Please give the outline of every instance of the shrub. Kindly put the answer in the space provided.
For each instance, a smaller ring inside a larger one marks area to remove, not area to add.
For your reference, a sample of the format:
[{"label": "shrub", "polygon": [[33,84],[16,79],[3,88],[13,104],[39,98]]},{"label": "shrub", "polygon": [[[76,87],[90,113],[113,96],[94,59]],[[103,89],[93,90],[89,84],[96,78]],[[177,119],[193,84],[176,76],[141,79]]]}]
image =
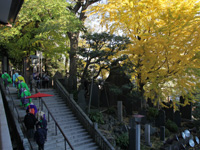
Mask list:
[{"label": "shrub", "polygon": [[104,124],[103,116],[101,112],[90,112],[89,115],[89,119],[90,117],[91,121],[101,124]]},{"label": "shrub", "polygon": [[115,114],[116,110],[115,107],[110,107],[109,109],[108,107],[107,113],[111,115],[114,114]]},{"label": "shrub", "polygon": [[165,125],[167,129],[171,132],[173,132],[177,133],[178,131],[178,127],[173,121],[169,120],[167,120],[166,125]]},{"label": "shrub", "polygon": [[121,135],[117,136],[116,141],[117,146],[118,146],[122,149],[123,149],[127,150],[129,145],[129,138],[128,133],[122,133]]},{"label": "shrub", "polygon": [[171,135],[169,130],[166,128],[165,131],[165,137],[169,137]]},{"label": "shrub", "polygon": [[194,111],[193,109],[192,114],[194,118],[194,123],[197,128],[198,129],[199,129],[200,123],[200,105],[198,102],[193,104],[194,106]]},{"label": "shrub", "polygon": [[147,120],[152,121],[153,121],[158,114],[159,113],[158,109],[153,107],[149,107],[147,113]]}]

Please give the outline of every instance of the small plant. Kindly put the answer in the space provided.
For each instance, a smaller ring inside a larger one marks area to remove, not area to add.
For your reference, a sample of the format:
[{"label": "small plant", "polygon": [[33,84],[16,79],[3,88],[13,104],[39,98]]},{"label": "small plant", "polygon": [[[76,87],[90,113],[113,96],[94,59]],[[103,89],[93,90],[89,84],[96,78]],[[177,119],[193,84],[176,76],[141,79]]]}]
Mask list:
[{"label": "small plant", "polygon": [[108,107],[107,113],[111,115],[114,114],[115,114],[116,109],[114,108],[116,107],[110,107],[109,109]]},{"label": "small plant", "polygon": [[148,109],[147,116],[147,120],[148,120],[152,122],[154,120],[155,120],[156,115],[157,116],[159,112],[157,108],[149,107]]},{"label": "small plant", "polygon": [[166,128],[165,131],[165,137],[169,137],[171,135],[169,130]]},{"label": "small plant", "polygon": [[122,149],[123,149],[127,150],[129,145],[129,138],[128,133],[122,133],[121,135],[117,136],[116,141],[117,146],[118,146]]},{"label": "small plant", "polygon": [[104,124],[103,116],[101,112],[90,112],[89,115],[89,119],[90,117],[91,121],[101,124]]},{"label": "small plant", "polygon": [[200,104],[198,103],[194,103],[193,106],[194,104],[194,109],[192,113],[194,119],[194,123],[197,128],[198,129],[199,129],[200,123]]},{"label": "small plant", "polygon": [[177,133],[178,131],[178,127],[173,121],[169,120],[167,120],[166,125],[165,125],[167,129],[171,132],[173,132]]}]

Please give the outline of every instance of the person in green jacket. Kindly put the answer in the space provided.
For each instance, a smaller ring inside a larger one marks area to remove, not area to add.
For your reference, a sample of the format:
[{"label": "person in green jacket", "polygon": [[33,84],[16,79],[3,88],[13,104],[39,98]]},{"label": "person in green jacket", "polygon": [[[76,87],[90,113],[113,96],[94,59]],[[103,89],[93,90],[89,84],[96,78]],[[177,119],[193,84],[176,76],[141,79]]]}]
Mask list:
[{"label": "person in green jacket", "polygon": [[32,101],[31,98],[27,98],[29,99],[25,98],[32,95],[31,94],[30,91],[29,91],[25,89],[26,90],[22,91],[21,96],[21,101],[20,105],[26,107],[28,107]]},{"label": "person in green jacket", "polygon": [[20,83],[19,82],[17,89],[18,87],[18,97],[20,98],[22,91],[26,89],[26,90],[30,92],[30,91],[27,84],[21,80]]},{"label": "person in green jacket", "polygon": [[12,83],[12,80],[9,74],[5,71],[4,74],[2,74],[3,83],[6,89],[7,88],[8,88],[9,83]]}]

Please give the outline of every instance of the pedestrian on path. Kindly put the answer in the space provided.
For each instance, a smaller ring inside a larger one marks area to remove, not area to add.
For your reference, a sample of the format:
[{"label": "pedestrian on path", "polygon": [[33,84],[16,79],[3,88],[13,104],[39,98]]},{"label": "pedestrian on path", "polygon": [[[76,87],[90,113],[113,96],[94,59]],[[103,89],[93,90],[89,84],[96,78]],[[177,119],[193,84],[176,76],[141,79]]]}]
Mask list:
[{"label": "pedestrian on path", "polygon": [[49,85],[48,87],[49,83],[49,80],[50,78],[47,72],[46,71],[43,75],[42,80],[42,84],[43,88],[47,88],[48,90]]},{"label": "pedestrian on path", "polygon": [[34,115],[35,117],[37,113],[37,108],[33,103],[32,101],[30,104],[30,105],[27,106],[26,110],[30,111],[28,112]]},{"label": "pedestrian on path", "polygon": [[24,77],[23,76],[19,74],[20,75],[16,78],[15,83],[18,90],[20,89],[18,89],[18,85],[22,80],[25,84],[26,83]]},{"label": "pedestrian on path", "polygon": [[36,117],[34,115],[30,113],[29,114],[29,110],[26,110],[26,114],[24,118],[24,123],[26,127],[28,136],[29,138],[33,138],[34,136],[34,127],[37,121]]},{"label": "pedestrian on path", "polygon": [[21,81],[20,82],[18,85],[18,97],[20,97],[22,92],[25,90],[29,91],[30,93],[30,91],[27,84],[25,82]]},{"label": "pedestrian on path", "polygon": [[9,74],[5,71],[4,74],[2,74],[3,83],[6,89],[8,88],[9,83],[12,83],[12,80]]},{"label": "pedestrian on path", "polygon": [[12,77],[13,83],[13,87],[16,87],[15,81],[16,79],[19,75],[17,71],[13,71],[15,72]]},{"label": "pedestrian on path", "polygon": [[41,123],[39,122],[38,124],[37,122],[36,131],[34,135],[34,138],[36,142],[38,145],[38,150],[44,150],[44,145],[46,140],[45,136],[46,138],[46,133],[44,129],[41,127]]},{"label": "pedestrian on path", "polygon": [[20,96],[21,100],[21,105],[27,108],[28,104],[29,106],[32,101],[31,98],[25,98],[32,95],[31,94],[30,91],[29,91],[25,89],[24,92],[23,90]]}]

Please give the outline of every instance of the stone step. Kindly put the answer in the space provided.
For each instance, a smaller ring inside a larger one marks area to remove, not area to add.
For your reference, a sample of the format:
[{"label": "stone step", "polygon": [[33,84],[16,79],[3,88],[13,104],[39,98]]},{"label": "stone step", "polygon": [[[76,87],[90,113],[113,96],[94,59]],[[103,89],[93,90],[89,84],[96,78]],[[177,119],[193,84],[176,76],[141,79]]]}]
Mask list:
[{"label": "stone step", "polygon": [[65,106],[58,106],[56,107],[48,107],[51,112],[53,113],[57,112],[55,113],[60,112],[70,112],[72,114],[71,110]]},{"label": "stone step", "polygon": [[[42,98],[45,102],[47,106],[60,126],[65,135],[69,140],[73,146],[75,150],[100,150],[99,148],[88,133],[81,124],[70,109],[68,107],[64,99],[61,98],[57,92],[53,89],[44,89],[46,90],[41,89],[40,92],[43,93],[54,95],[55,96],[50,97],[46,97]],[[56,134],[55,127],[55,123],[51,117],[51,115],[48,123],[47,121],[47,129],[48,127],[47,136],[47,141],[45,144],[45,150],[64,150],[65,146],[64,139],[63,135],[62,135],[57,127],[56,131],[57,129],[57,136]],[[12,94],[15,105],[18,107],[19,114],[22,121],[26,113],[24,108],[20,106],[20,99],[17,99],[17,94],[15,90],[15,93],[13,88],[13,92]],[[32,99],[35,105],[39,108],[39,100],[38,98],[36,99]],[[37,144],[33,141],[32,143],[33,149],[34,150],[38,150]],[[46,119],[48,119],[48,113],[45,107],[43,107],[43,111],[45,112]],[[70,150],[69,146],[70,145],[66,144],[67,150]]]},{"label": "stone step", "polygon": [[70,142],[74,147],[78,147],[80,146],[84,147],[82,146],[87,147],[86,145],[93,145],[94,141],[92,140],[94,139],[88,138],[86,139],[85,139],[81,141],[77,140],[79,139],[75,140],[70,140]]},{"label": "stone step", "polygon": [[66,106],[66,103],[62,101],[56,101],[56,102],[52,100],[53,101],[48,100],[44,100],[45,103],[50,107],[52,107],[52,105],[58,106],[62,106],[62,105]]},{"label": "stone step", "polygon": [[88,143],[88,144],[76,146],[74,146],[75,150],[100,150],[100,149],[97,145],[96,143]]}]

